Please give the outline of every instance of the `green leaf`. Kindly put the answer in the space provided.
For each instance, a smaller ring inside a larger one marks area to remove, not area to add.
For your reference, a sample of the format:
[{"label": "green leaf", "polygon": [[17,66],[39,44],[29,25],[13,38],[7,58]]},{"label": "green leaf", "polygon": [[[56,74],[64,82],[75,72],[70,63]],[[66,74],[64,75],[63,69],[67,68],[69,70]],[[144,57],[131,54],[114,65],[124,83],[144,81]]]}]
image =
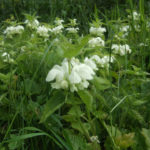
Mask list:
[{"label": "green leaf", "polygon": [[71,127],[79,131],[80,133],[85,134],[85,131],[87,134],[90,129],[90,124],[88,123],[82,123],[78,121],[79,122],[73,122],[71,125],[73,126]]},{"label": "green leaf", "polygon": [[85,138],[82,137],[82,136],[74,134],[71,130],[66,130],[68,129],[64,130],[64,138],[65,138],[67,142],[70,146],[72,149],[73,150],[85,150],[86,148],[86,143]]},{"label": "green leaf", "polygon": [[105,90],[111,87],[111,85],[110,81],[101,77],[94,77],[94,80],[92,82],[98,90]]},{"label": "green leaf", "polygon": [[83,113],[80,108],[81,107],[76,105],[74,106],[69,110],[68,114],[75,117],[79,117],[83,115]]},{"label": "green leaf", "polygon": [[147,150],[150,150],[150,129],[147,129],[143,128],[141,132],[145,139],[146,147],[147,145]]},{"label": "green leaf", "polygon": [[89,36],[84,36],[86,37],[82,38],[80,42],[79,43],[79,44],[74,45],[76,44],[71,44],[70,42],[64,43],[63,43],[62,47],[64,50],[64,57],[71,58],[76,56],[80,53],[87,43],[89,38]]},{"label": "green leaf", "polygon": [[49,99],[45,105],[43,113],[41,118],[40,123],[44,122],[49,116],[62,106],[65,102],[65,96],[63,92],[57,91],[56,91],[53,96]]},{"label": "green leaf", "polygon": [[9,140],[7,141],[10,142],[16,141],[23,140],[30,138],[34,138],[32,137],[47,135],[44,133],[30,133],[28,134],[21,135],[19,136],[15,136]]},{"label": "green leaf", "polygon": [[65,142],[64,139],[51,129],[50,130],[54,135],[58,142],[59,141],[66,149],[67,150],[71,150],[73,149],[69,146],[71,145],[67,145],[69,144]]},{"label": "green leaf", "polygon": [[11,74],[10,73],[5,75],[5,74],[0,73],[0,80],[5,83],[8,83],[10,79]]},{"label": "green leaf", "polygon": [[82,91],[78,91],[78,93],[81,99],[86,106],[88,110],[92,110],[93,98],[91,94],[86,90],[80,90]]},{"label": "green leaf", "polygon": [[[25,93],[30,95],[31,93],[31,95],[34,94],[39,94],[41,90],[41,89],[40,85],[36,83],[36,82],[29,79],[27,79],[24,81],[25,89]],[[30,89],[30,87],[31,87],[31,88]]]}]

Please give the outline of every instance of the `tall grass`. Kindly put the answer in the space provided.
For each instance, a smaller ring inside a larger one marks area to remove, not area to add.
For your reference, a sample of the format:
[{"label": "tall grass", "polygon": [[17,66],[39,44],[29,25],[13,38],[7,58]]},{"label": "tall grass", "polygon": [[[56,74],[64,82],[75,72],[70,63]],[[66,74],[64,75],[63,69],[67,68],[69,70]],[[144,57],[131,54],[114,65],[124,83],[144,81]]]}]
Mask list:
[{"label": "tall grass", "polygon": [[[85,1],[79,0],[75,1],[71,0],[66,0],[62,1],[58,0],[43,0],[45,1],[37,0],[29,0],[31,1],[25,0],[1,0],[0,3],[0,14],[1,12],[0,20],[4,20],[8,19],[12,14],[18,21],[23,19],[24,18],[23,13],[28,13],[32,14],[35,13],[39,16],[41,21],[47,22],[51,21],[51,22],[57,17],[63,18],[64,20],[68,21],[68,18],[76,18],[79,22],[81,29],[87,33],[88,30],[89,20],[90,22],[93,18],[94,20],[93,15],[95,11],[95,7],[99,10],[99,14],[102,19],[103,17],[102,13],[103,14],[110,12],[109,13],[109,14],[114,10],[116,9],[116,11],[122,11],[120,12],[124,14],[125,8],[129,8],[131,5],[135,9],[137,8],[140,2],[141,1],[135,1],[129,0],[125,1],[119,0],[108,0],[104,1],[100,0],[101,1],[93,0],[94,1],[89,0]],[[148,0],[147,0],[143,6],[144,7],[146,8],[147,14],[149,11],[149,4]],[[120,16],[115,16],[118,17]]]}]

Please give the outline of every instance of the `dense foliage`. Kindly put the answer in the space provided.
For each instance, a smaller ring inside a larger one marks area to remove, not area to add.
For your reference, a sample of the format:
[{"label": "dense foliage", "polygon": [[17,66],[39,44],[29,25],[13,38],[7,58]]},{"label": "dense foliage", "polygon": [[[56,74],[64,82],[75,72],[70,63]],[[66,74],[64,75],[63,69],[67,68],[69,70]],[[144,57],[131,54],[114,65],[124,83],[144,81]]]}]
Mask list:
[{"label": "dense foliage", "polygon": [[[57,16],[52,14],[53,19],[46,23],[34,15],[25,14],[19,19],[12,17],[4,21],[0,29],[0,150],[46,150],[50,149],[55,150],[150,150],[150,90],[150,18],[145,11],[143,1],[133,3],[129,1],[131,9],[126,9],[126,13],[120,13],[124,10],[116,8],[123,3],[125,11],[125,2],[118,1],[118,5],[114,4],[115,9],[110,11],[103,11],[106,13],[99,17],[99,11],[90,5],[91,0],[89,0],[85,6],[83,1],[72,1],[72,7],[60,4],[63,1],[48,1],[51,2],[58,2],[67,12],[67,16],[59,16],[63,11],[58,11],[58,7],[53,6],[52,9],[56,8],[56,14],[61,18],[53,18]],[[80,3],[82,7],[91,7],[93,14],[89,17],[82,8],[83,16],[77,14],[77,10],[73,16],[70,12],[74,5]],[[21,3],[28,4],[32,10],[37,4],[29,4],[36,1],[13,1],[13,3]],[[103,2],[102,0],[103,7],[107,8],[109,1]],[[44,16],[45,12],[38,10],[39,16]],[[86,24],[79,24],[85,21],[84,16],[86,16]],[[96,8],[100,7],[95,0]],[[133,8],[137,8],[135,4],[138,4],[138,11]],[[49,7],[46,2],[42,4],[48,7],[45,8]],[[87,33],[83,32],[84,25]],[[18,16],[23,15],[15,12]],[[18,10],[23,8],[17,6]],[[68,4],[68,0],[64,1]],[[23,21],[19,21],[22,17]]]},{"label": "dense foliage", "polygon": [[0,20],[3,21],[7,19],[11,16],[13,16],[19,21],[20,21],[25,18],[24,17],[23,13],[29,13],[31,14],[36,13],[36,15],[40,17],[40,21],[49,22],[53,22],[53,20],[57,17],[61,18],[67,21],[71,18],[75,18],[78,20],[80,28],[82,29],[82,32],[88,32],[89,24],[94,18],[93,19],[93,15],[95,12],[95,8],[96,10],[97,8],[100,19],[105,18],[104,15],[107,15],[108,18],[118,19],[120,16],[120,14],[126,14],[126,9],[139,9],[141,4],[145,9],[146,14],[150,13],[150,4],[149,0],[0,0]]}]

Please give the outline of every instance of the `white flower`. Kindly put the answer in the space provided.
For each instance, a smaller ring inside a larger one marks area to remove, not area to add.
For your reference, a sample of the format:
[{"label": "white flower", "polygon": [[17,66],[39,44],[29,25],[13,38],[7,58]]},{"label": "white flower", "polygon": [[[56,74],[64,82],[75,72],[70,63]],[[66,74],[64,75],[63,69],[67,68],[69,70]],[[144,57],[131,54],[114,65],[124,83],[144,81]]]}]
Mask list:
[{"label": "white flower", "polygon": [[122,31],[123,33],[122,37],[125,38],[127,35],[128,37],[130,26],[128,25],[126,25],[120,28],[121,33]]},{"label": "white flower", "polygon": [[89,66],[94,70],[98,70],[98,69],[94,61],[93,60],[86,57],[84,60],[84,63]]},{"label": "white flower", "polygon": [[70,89],[71,92],[78,91],[76,90],[81,89],[88,88],[89,84],[88,80],[92,80],[95,73],[93,69],[93,68],[86,64],[82,63],[80,63],[78,59],[72,58],[70,62],[69,63],[67,59],[64,59],[60,67],[59,65],[55,65],[49,72],[46,78],[46,82],[55,81],[54,83],[51,83],[52,88],[59,89]]},{"label": "white flower", "polygon": [[117,35],[114,35],[114,38],[119,39],[121,38]]},{"label": "white flower", "polygon": [[4,57],[6,56],[9,57],[11,56],[6,52],[5,52],[0,56]]},{"label": "white flower", "polygon": [[122,56],[126,54],[127,53],[131,53],[131,49],[130,49],[129,45],[125,44],[126,45],[120,45],[114,44],[113,43],[112,48],[114,51],[112,51],[116,54],[120,54]]},{"label": "white flower", "polygon": [[101,27],[95,28],[97,27],[91,27],[90,30],[90,34],[94,35],[101,36],[105,33],[103,32],[106,32],[106,28]]},{"label": "white flower", "polygon": [[64,28],[63,25],[61,25],[54,27],[51,31],[52,33],[57,34],[61,33],[63,28]]},{"label": "white flower", "polygon": [[36,29],[39,25],[39,21],[36,19],[35,19],[31,21],[27,20],[25,20],[25,25],[26,23],[28,27],[32,29]]},{"label": "white flower", "polygon": [[99,47],[97,46],[101,47],[104,47],[105,43],[103,39],[99,37],[95,37],[97,38],[92,38],[92,39],[88,41],[89,46],[92,47]]},{"label": "white flower", "polygon": [[98,140],[98,136],[94,136],[90,137],[91,142],[96,143],[94,142],[99,143],[100,143],[99,138]]},{"label": "white flower", "polygon": [[79,76],[80,76],[82,80],[92,80],[93,79],[93,75],[95,75],[95,73],[92,69],[92,68],[85,64],[81,64],[79,65],[74,67],[72,70],[77,72]]},{"label": "white flower", "polygon": [[55,38],[54,41],[55,44],[58,44],[59,43],[59,39],[57,38]]},{"label": "white flower", "polygon": [[21,52],[25,52],[26,46],[22,46],[21,48]]},{"label": "white flower", "polygon": [[109,67],[109,62],[113,63],[112,62],[114,61],[114,57],[113,56],[109,57],[110,56],[103,56],[105,57],[101,58],[101,60],[99,64],[102,66],[100,67],[106,67],[104,66]]},{"label": "white flower", "polygon": [[145,43],[140,43],[139,46],[142,47],[149,46]]},{"label": "white flower", "polygon": [[71,84],[70,87],[70,91],[73,92],[78,91],[78,89],[76,85],[75,84]]},{"label": "white flower", "polygon": [[5,62],[14,62],[14,61],[11,57],[10,59],[10,54],[9,54],[6,52],[5,52],[1,55],[4,59],[2,60]]},{"label": "white flower", "polygon": [[62,90],[63,89],[67,89],[68,87],[69,86],[67,81],[65,80],[64,79],[61,83]]},{"label": "white flower", "polygon": [[78,86],[78,87],[81,91],[82,90],[86,88],[88,88],[89,84],[90,83],[86,80],[82,81]]},{"label": "white flower", "polygon": [[65,29],[70,33],[77,33],[79,29],[79,28],[70,27],[70,28]]},{"label": "white flower", "polygon": [[116,54],[118,52],[119,54],[120,46],[121,45],[113,44],[111,48],[112,49],[116,50],[115,51]]},{"label": "white flower", "polygon": [[53,70],[50,70],[47,76],[46,81],[48,82],[56,79],[57,80],[59,81],[63,79],[64,77],[64,73],[61,66],[56,65],[51,69]]},{"label": "white flower", "polygon": [[133,14],[133,19],[135,20],[139,20],[140,18],[140,14],[134,11]]},{"label": "white flower", "polygon": [[131,15],[128,15],[128,18],[132,19],[133,16],[133,20],[138,21],[139,20],[141,15],[135,11],[134,11],[131,17]]},{"label": "white flower", "polygon": [[55,24],[59,26],[59,25],[63,25],[61,24],[65,21],[61,19],[57,19],[53,22],[55,22]]},{"label": "white flower", "polygon": [[100,61],[100,57],[97,55],[93,55],[91,58],[91,60],[93,60],[97,62],[98,64]]},{"label": "white flower", "polygon": [[128,31],[130,27],[129,25],[126,25],[120,28],[122,29],[119,29],[123,32],[128,32]]},{"label": "white flower", "polygon": [[44,26],[39,26],[37,29],[37,34],[38,34],[43,37],[49,37],[49,33],[48,35],[49,29]]},{"label": "white flower", "polygon": [[79,65],[80,65],[80,63],[79,59],[77,59],[73,57],[70,62],[73,67]]},{"label": "white flower", "polygon": [[72,26],[76,26],[77,24],[76,20],[77,22],[77,19],[72,19],[71,18],[70,23]]},{"label": "white flower", "polygon": [[69,80],[71,84],[77,84],[81,82],[82,80],[80,76],[77,72],[78,71],[73,70],[69,76]]},{"label": "white flower", "polygon": [[150,28],[150,21],[147,21],[146,23],[146,27],[149,28]]},{"label": "white flower", "polygon": [[97,55],[95,55],[91,57],[91,61],[92,59],[94,61],[102,67],[108,67],[109,66],[109,62],[111,62],[111,64],[114,60],[114,57],[113,56],[109,57],[111,56],[105,56],[101,58]]},{"label": "white flower", "polygon": [[140,32],[140,25],[135,24],[134,27],[137,32]]},{"label": "white flower", "polygon": [[8,37],[12,38],[12,35],[16,34],[20,34],[24,31],[24,27],[20,25],[16,26],[15,27],[13,26],[7,27],[5,31],[4,30],[4,35],[5,33]]}]

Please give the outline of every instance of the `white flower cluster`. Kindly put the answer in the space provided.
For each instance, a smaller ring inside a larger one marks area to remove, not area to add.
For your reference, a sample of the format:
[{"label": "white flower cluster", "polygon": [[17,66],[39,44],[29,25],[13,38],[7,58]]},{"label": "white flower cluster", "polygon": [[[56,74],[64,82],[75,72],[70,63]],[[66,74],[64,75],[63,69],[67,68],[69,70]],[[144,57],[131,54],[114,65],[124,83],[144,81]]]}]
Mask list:
[{"label": "white flower cluster", "polygon": [[131,49],[130,49],[129,45],[125,44],[126,45],[121,45],[113,44],[111,48],[113,48],[111,49],[115,51],[112,51],[116,54],[120,54],[122,56],[126,54],[127,53],[131,53]]},{"label": "white flower cluster", "polygon": [[40,26],[37,27],[37,34],[41,36],[41,37],[45,37],[45,38],[49,37],[49,32],[50,32],[56,35],[57,34],[61,33],[63,28],[64,28],[62,24],[62,22],[65,22],[62,20],[58,19],[54,21],[57,26],[53,28],[45,27],[44,25]]},{"label": "white flower cluster", "polygon": [[79,28],[70,27],[66,29],[68,32],[69,33],[77,33],[79,29]]},{"label": "white flower cluster", "polygon": [[140,32],[141,30],[141,28],[139,24],[135,24],[134,27],[135,31]]},{"label": "white flower cluster", "polygon": [[27,28],[28,27],[32,29],[36,29],[39,25],[39,21],[36,19],[35,19],[31,21],[27,20],[25,20],[25,24],[27,24]]},{"label": "white flower cluster", "polygon": [[51,32],[55,34],[55,35],[61,33],[63,28],[64,28],[62,24],[59,25],[51,29]]},{"label": "white flower cluster", "polygon": [[12,35],[19,34],[20,34],[24,31],[24,27],[20,25],[16,26],[15,27],[13,26],[7,27],[5,31],[4,30],[4,35],[5,33],[8,37],[12,38]]},{"label": "white flower cluster", "polygon": [[71,18],[70,23],[72,26],[76,26],[77,24],[77,19],[72,19]]},{"label": "white flower cluster", "polygon": [[102,27],[97,27],[99,28],[93,27],[91,27],[89,31],[91,32],[89,33],[95,36],[99,36],[98,37],[92,38],[92,39],[88,41],[89,46],[93,48],[96,47],[104,47],[105,46],[105,42],[102,38],[105,31],[106,33],[106,29]]},{"label": "white flower cluster", "polygon": [[48,31],[49,33],[50,29],[49,29],[44,26],[39,26],[37,29],[37,34],[38,34],[43,37],[49,37]]},{"label": "white flower cluster", "polygon": [[129,25],[126,25],[122,27],[119,29],[123,32],[128,32],[130,27]]},{"label": "white flower cluster", "polygon": [[148,41],[147,43],[148,39],[147,41],[146,39],[144,43],[141,43],[137,46],[141,47],[145,47],[148,46]]},{"label": "white flower cluster", "polygon": [[70,33],[74,34],[78,32],[79,28],[74,26],[78,25],[77,24],[76,20],[77,22],[77,19],[70,19],[70,25],[69,23],[70,27],[68,27],[67,26],[66,31],[68,31],[68,33]]},{"label": "white flower cluster", "polygon": [[124,25],[126,26],[122,26],[120,29],[121,32],[123,32],[123,36],[121,37],[126,38],[124,37],[128,36],[130,27],[129,25]]},{"label": "white flower cluster", "polygon": [[98,140],[98,136],[94,136],[90,137],[91,142],[96,143],[100,143],[99,138]]},{"label": "white flower cluster", "polygon": [[2,57],[4,62],[14,62],[14,60],[9,56],[11,55],[6,52],[5,52],[1,55]]},{"label": "white flower cluster", "polygon": [[92,38],[92,39],[88,41],[89,46],[92,47],[104,47],[105,43],[103,39],[99,37],[95,37],[97,38]]},{"label": "white flower cluster", "polygon": [[105,31],[106,33],[106,28],[101,27],[95,28],[97,27],[91,27],[90,30],[90,34],[98,36],[102,36],[104,33]]},{"label": "white flower cluster", "polygon": [[93,77],[95,74],[94,70],[97,70],[96,65],[93,61],[92,63],[94,64],[87,64],[89,63],[87,59],[85,59],[85,63],[81,63],[78,59],[73,58],[69,61],[66,59],[65,58],[59,67],[59,65],[55,65],[49,72],[46,78],[46,81],[49,82],[55,80],[55,82],[51,84],[52,88],[57,89],[70,89],[71,92],[78,91],[79,89],[81,90],[85,88],[88,88],[89,84],[89,82],[88,81],[93,79]]},{"label": "white flower cluster", "polygon": [[109,61],[111,64],[114,60],[114,57],[113,56],[109,57],[111,56],[105,56],[101,58],[97,55],[93,55],[91,58],[91,60],[93,60],[94,61],[102,67],[104,68],[104,67],[108,68],[109,66]]},{"label": "white flower cluster", "polygon": [[149,19],[146,23],[146,28],[149,29],[150,27],[150,23]]},{"label": "white flower cluster", "polygon": [[57,18],[54,22],[57,26],[62,25],[62,24],[64,21],[64,20]]},{"label": "white flower cluster", "polygon": [[140,20],[141,15],[135,11],[132,13],[132,17],[131,15],[128,15],[128,18],[132,19],[133,17],[133,20],[137,21]]},{"label": "white flower cluster", "polygon": [[56,27],[55,27],[50,30],[51,32],[52,33],[56,35],[57,34],[63,33],[62,32],[62,30],[64,27],[62,23],[64,22],[64,20],[57,18],[56,19],[54,22],[56,25]]},{"label": "white flower cluster", "polygon": [[109,62],[113,62],[114,58],[113,57],[105,56],[102,58],[101,59],[98,55],[94,55],[90,58],[86,57],[83,62],[82,64],[79,60],[80,59],[73,58],[69,61],[66,59],[65,58],[59,67],[59,65],[55,65],[49,72],[46,78],[47,83],[48,82],[55,81],[54,83],[51,83],[52,88],[57,89],[70,89],[71,93],[72,92],[85,89],[86,87],[87,89],[89,85],[89,81],[92,80],[95,74],[95,71],[98,70],[97,65],[98,64],[102,67],[107,67],[109,66]]}]

